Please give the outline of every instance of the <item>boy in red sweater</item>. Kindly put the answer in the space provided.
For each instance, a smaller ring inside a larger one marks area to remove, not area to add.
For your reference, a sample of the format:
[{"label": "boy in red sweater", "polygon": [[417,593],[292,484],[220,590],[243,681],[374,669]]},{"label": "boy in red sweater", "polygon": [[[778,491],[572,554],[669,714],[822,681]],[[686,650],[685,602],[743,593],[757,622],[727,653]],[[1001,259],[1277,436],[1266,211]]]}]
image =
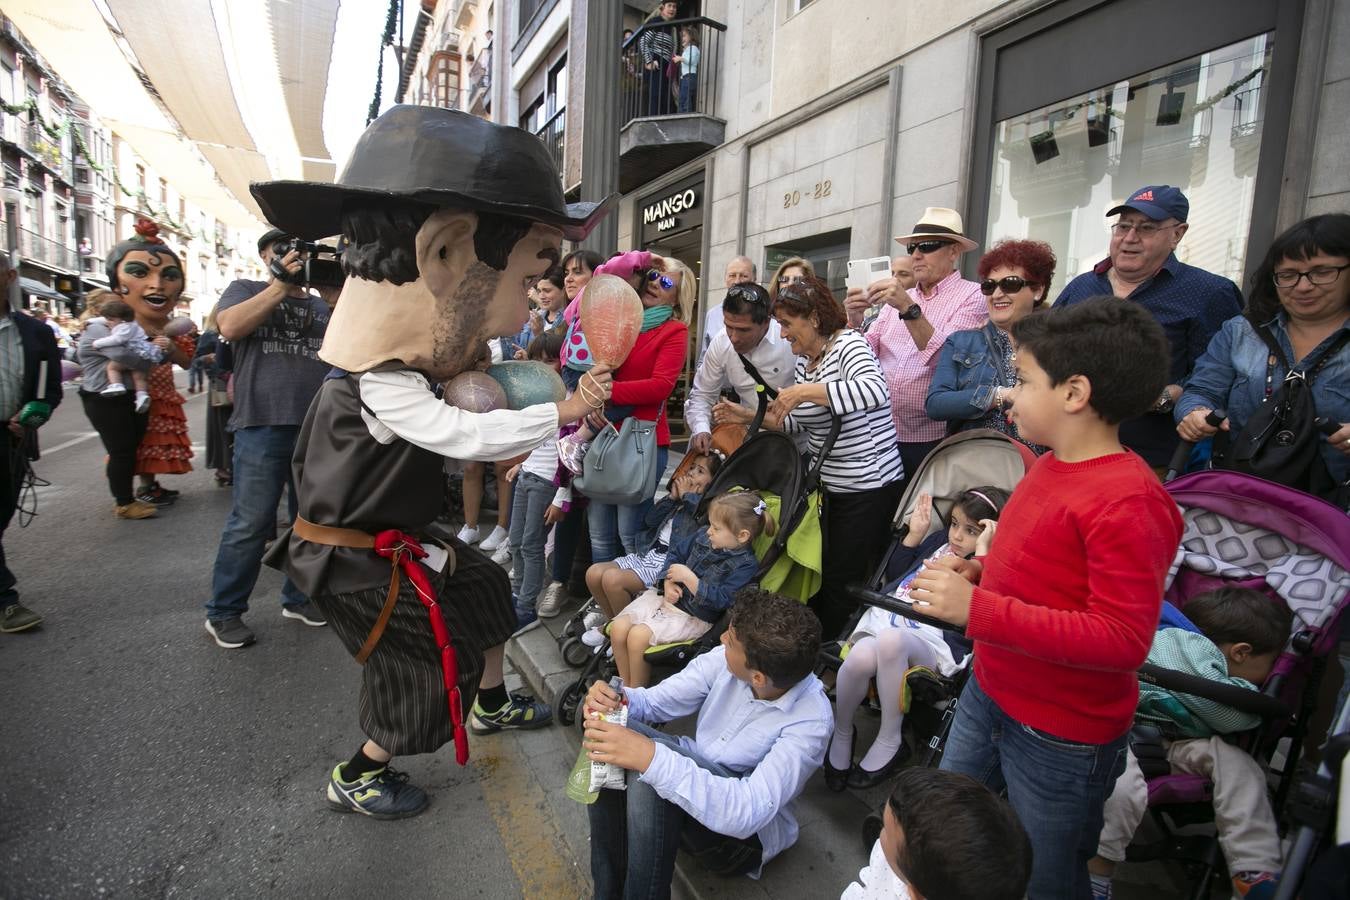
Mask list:
[{"label": "boy in red sweater", "polygon": [[1015,325],[1017,383],[1012,392],[1011,416],[1025,440],[1050,446],[1018,485],[1003,513],[988,556],[981,562],[950,559],[926,569],[913,583],[910,596],[930,615],[965,628],[974,642],[974,675],[963,690],[941,767],[971,775],[996,790],[1004,789],[1030,836],[1034,852],[1029,898],[1087,900],[1091,895],[1086,861],[1094,855],[1105,801],[1124,766],[1125,741],[1139,697],[1135,670],[1145,661],[1160,613],[1164,579],[1183,532],[1179,511],[1146,463],[1119,443],[1118,424],[1153,407],[1168,381],[1168,343],[1150,314],[1127,300],[1105,297],[1028,317]]}]

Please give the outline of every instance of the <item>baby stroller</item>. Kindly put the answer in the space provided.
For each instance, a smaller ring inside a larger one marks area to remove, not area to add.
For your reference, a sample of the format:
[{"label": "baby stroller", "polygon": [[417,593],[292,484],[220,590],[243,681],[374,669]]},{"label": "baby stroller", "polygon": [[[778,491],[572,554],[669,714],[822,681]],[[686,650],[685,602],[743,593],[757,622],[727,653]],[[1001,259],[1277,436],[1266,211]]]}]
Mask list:
[{"label": "baby stroller", "polygon": [[[951,626],[915,613],[908,604],[880,592],[883,587],[905,573],[891,570],[891,560],[908,532],[907,520],[923,492],[932,495],[933,511],[930,533],[947,529],[955,500],[962,491],[974,485],[990,485],[1012,491],[1036,457],[1027,446],[991,429],[967,430],[949,437],[932,450],[910,478],[892,521],[892,540],[868,586],[852,586],[849,592],[862,603],[837,639],[822,646],[818,668],[836,670],[843,664],[842,645],[852,635],[868,604],[950,630]],[[925,749],[918,761],[922,766],[936,766],[966,675],[966,667],[947,677],[927,668],[916,668],[907,673],[905,694],[908,705],[904,725],[913,746],[924,744]],[[863,824],[868,850],[880,830],[880,816]],[[931,735],[922,741],[920,735]]]},{"label": "baby stroller", "polygon": [[[773,539],[762,535],[753,545],[759,562],[756,580],[764,589],[790,593],[812,590],[820,571],[818,474],[820,461],[808,468],[792,438],[780,432],[762,431],[751,436],[721,467],[705,492],[695,514],[705,522],[708,504],[718,495],[733,490],[751,490],[760,493],[780,524]],[[615,674],[608,639],[597,649],[582,646],[586,653],[578,678],[559,689],[551,700],[556,720],[565,725],[573,725],[580,702],[593,681]],[[696,640],[652,646],[643,655],[651,665],[653,683],[682,668],[690,659],[717,646],[728,618],[724,615],[720,622]],[[836,418],[819,459],[823,460],[837,435],[840,423]],[[811,531],[817,536],[812,553]]]},{"label": "baby stroller", "polygon": [[[1185,530],[1164,597],[1184,612],[1187,599],[1226,584],[1256,589],[1293,611],[1294,622],[1290,639],[1259,694],[1188,677],[1149,665],[1140,670],[1141,680],[1211,699],[1263,717],[1266,725],[1241,736],[1240,743],[1257,761],[1268,762],[1282,749],[1283,763],[1271,768],[1275,787],[1273,806],[1277,821],[1300,813],[1309,805],[1296,793],[1294,803],[1288,803],[1327,658],[1337,648],[1339,617],[1350,602],[1350,519],[1338,509],[1305,493],[1248,475],[1218,470],[1193,473],[1168,483],[1166,488],[1182,509]],[[1175,859],[1181,861],[1193,883],[1192,898],[1208,896],[1211,879],[1224,863],[1213,834],[1182,835],[1183,828],[1213,821],[1213,785],[1205,776],[1169,773],[1164,752],[1136,731],[1130,742],[1147,780],[1149,812],[1162,837],[1152,842],[1131,844],[1127,860]],[[1300,872],[1288,867],[1278,896],[1294,896]],[[1315,777],[1305,782],[1300,794],[1317,785]],[[1288,747],[1276,748],[1286,738]]]}]

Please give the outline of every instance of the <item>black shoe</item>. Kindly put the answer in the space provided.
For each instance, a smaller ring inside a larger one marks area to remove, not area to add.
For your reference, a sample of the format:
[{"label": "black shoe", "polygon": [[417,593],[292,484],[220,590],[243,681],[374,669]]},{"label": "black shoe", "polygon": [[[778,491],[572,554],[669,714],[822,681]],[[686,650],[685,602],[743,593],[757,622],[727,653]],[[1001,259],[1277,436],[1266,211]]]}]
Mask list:
[{"label": "black shoe", "polygon": [[219,646],[226,649],[238,649],[255,643],[255,637],[250,629],[242,623],[240,618],[236,617],[215,622],[208,619],[205,624],[205,628]]},{"label": "black shoe", "polygon": [[855,764],[849,772],[847,779],[847,787],[855,789],[867,789],[881,784],[891,778],[911,756],[911,752],[908,746],[902,742],[900,747],[890,761],[879,770],[874,772],[862,768],[860,764]]},{"label": "black shoe", "polygon": [[[823,767],[825,784],[829,790],[838,793],[844,790],[852,772],[852,768],[844,769],[835,769],[830,762],[830,751],[833,740],[833,736],[826,751]],[[852,759],[856,745],[857,733],[855,726],[850,735],[850,759]]]},{"label": "black shoe", "polygon": [[341,763],[331,773],[326,795],[329,806],[338,811],[359,813],[377,819],[394,819],[415,816],[427,808],[429,798],[422,789],[409,783],[407,774],[396,771],[386,766],[374,772],[366,773],[350,782],[343,780]]},{"label": "black shoe", "polygon": [[161,488],[153,487],[141,491],[137,493],[135,499],[148,504],[158,507],[162,507],[170,505],[176,502],[177,497],[168,493]]},{"label": "black shoe", "polygon": [[319,627],[327,625],[327,620],[314,604],[308,600],[303,603],[292,606],[282,606],[282,613],[283,617],[297,620],[308,626]]},{"label": "black shoe", "polygon": [[181,491],[165,488],[156,481],[151,483],[151,488],[171,498],[175,499],[180,495]]}]

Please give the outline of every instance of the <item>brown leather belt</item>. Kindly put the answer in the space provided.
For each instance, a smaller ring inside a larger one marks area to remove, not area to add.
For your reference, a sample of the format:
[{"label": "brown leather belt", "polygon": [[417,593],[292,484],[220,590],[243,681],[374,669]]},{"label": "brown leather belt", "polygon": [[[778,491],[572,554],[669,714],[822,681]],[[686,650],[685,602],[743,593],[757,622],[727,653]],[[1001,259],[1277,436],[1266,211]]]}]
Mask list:
[{"label": "brown leather belt", "polygon": [[[376,547],[374,535],[355,529],[318,525],[297,515],[293,524],[293,533],[302,539],[314,543],[330,546],[372,550]],[[399,590],[401,576],[398,558],[394,556],[390,582],[386,600],[376,621],[364,643],[355,656],[357,663],[364,665],[380,640],[395,607]],[[452,572],[454,563],[452,553],[449,565]]]}]

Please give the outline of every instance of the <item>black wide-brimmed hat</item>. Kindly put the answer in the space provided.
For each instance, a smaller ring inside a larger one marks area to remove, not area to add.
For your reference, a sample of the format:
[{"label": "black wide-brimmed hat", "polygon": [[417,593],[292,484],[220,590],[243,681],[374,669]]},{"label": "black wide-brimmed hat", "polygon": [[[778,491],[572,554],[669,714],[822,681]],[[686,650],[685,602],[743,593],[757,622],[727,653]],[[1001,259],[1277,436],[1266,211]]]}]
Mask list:
[{"label": "black wide-brimmed hat", "polygon": [[340,213],[346,201],[368,199],[405,200],[439,207],[452,206],[513,216],[561,228],[567,241],[581,241],[618,201],[616,193],[599,202],[565,203],[558,172],[543,142],[523,129],[498,125],[460,111],[416,105],[397,105],[366,127],[336,183],[296,181],[254,182],[249,187],[268,221],[286,233],[307,239],[324,238],[341,232]]}]

